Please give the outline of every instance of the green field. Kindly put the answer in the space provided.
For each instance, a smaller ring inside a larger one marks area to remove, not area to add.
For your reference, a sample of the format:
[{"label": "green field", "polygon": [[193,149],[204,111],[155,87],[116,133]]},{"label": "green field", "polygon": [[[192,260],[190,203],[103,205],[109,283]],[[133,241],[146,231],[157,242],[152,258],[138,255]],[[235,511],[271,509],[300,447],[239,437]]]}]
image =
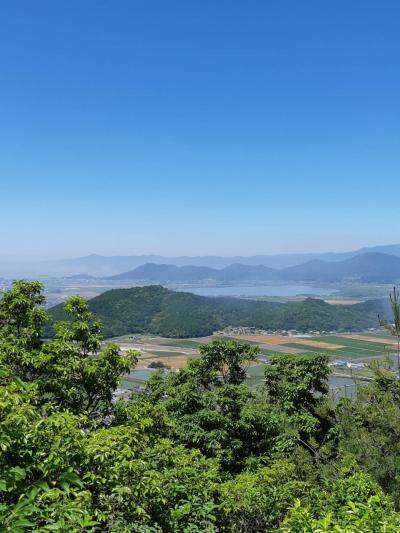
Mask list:
[{"label": "green field", "polygon": [[153,356],[159,357],[163,357],[180,356],[180,355],[187,356],[187,355],[182,352],[174,351],[153,350],[152,350],[151,349],[147,350],[146,350],[148,354],[150,354]]},{"label": "green field", "polygon": [[271,356],[272,355],[281,353],[273,349],[268,349],[263,347],[259,350],[261,355]]},{"label": "green field", "polygon": [[333,350],[326,350],[322,348],[316,348],[310,345],[301,345],[293,343],[285,343],[284,346],[308,349],[313,352],[326,353],[333,357],[357,359],[372,358],[382,357],[396,351],[392,348],[388,349],[384,344],[376,342],[354,339],[338,336],[323,336],[321,337],[315,337],[314,340],[319,340],[326,343],[335,344],[344,346],[344,348]]},{"label": "green field", "polygon": [[[295,348],[309,352],[326,353],[333,360],[338,359],[347,361],[358,360],[368,364],[371,360],[380,359],[389,354],[393,354],[394,349],[387,349],[383,343],[374,341],[374,335],[378,339],[387,338],[390,343],[394,339],[386,335],[382,331],[373,335],[368,333],[372,341],[353,339],[337,335],[318,336],[310,338],[310,341],[320,341],[325,343],[344,346],[343,348],[328,350],[308,344],[301,344],[295,343],[288,337],[288,342],[279,347]],[[137,342],[141,345],[145,345],[148,358],[156,358],[161,361],[164,357],[171,357],[185,355],[190,359],[198,357],[198,352],[188,357],[182,350],[189,349],[197,351],[200,345],[209,340],[205,338],[198,341],[194,339],[168,339],[160,337],[143,335],[136,336],[134,341],[130,335],[119,338],[124,342]],[[332,368],[333,373],[330,382],[331,386],[338,390],[345,386],[354,386],[354,379],[361,380],[371,376],[371,369],[367,368],[362,369]],[[247,383],[252,389],[263,383],[265,363],[260,363],[247,369]],[[259,346],[260,350],[260,356],[268,358],[273,355],[281,355],[274,347]],[[124,380],[122,385],[129,389],[144,382],[131,377]],[[258,345],[255,340],[251,344]]]},{"label": "green field", "polygon": [[166,340],[164,340],[159,342],[159,345],[176,347],[187,348],[197,349],[202,343],[200,342],[188,339],[174,339],[170,341]]},{"label": "green field", "polygon": [[[283,344],[280,346],[285,346],[290,348],[294,348],[304,350],[309,350],[310,352],[317,353],[323,353],[328,352],[326,353],[331,353],[331,351],[326,349],[320,348],[310,345],[302,344],[292,343],[287,343]],[[317,340],[317,338],[314,339]]]}]

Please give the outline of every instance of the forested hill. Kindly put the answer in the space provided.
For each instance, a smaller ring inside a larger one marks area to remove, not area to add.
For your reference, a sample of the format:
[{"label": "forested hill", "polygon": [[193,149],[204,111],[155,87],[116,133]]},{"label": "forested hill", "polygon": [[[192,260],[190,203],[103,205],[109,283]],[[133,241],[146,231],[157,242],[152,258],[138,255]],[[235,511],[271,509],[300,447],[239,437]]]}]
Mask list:
[{"label": "forested hill", "polygon": [[196,281],[210,279],[222,281],[271,281],[281,279],[281,273],[277,270],[261,265],[257,266],[251,265],[233,264],[220,269],[211,268],[206,266],[178,266],[166,264],[160,264],[148,263],[138,267],[134,270],[110,277],[109,279],[117,281],[132,280],[144,280],[152,282],[169,281],[169,282]]},{"label": "forested hill", "polygon": [[[229,325],[236,326],[251,326],[269,329],[296,329],[302,332],[309,330],[355,331],[376,326],[378,322],[378,314],[387,314],[387,301],[377,300],[348,306],[330,305],[321,300],[311,298],[298,302],[281,303],[230,298],[212,298],[199,296],[189,293],[175,292],[156,285],[126,289],[117,289],[106,292],[90,300],[89,305],[92,311],[104,323],[104,334],[109,337],[132,333],[146,333],[157,334],[168,337],[192,337],[208,335]],[[49,310],[51,317],[56,320],[65,319],[63,308],[61,304]]]},{"label": "forested hill", "polygon": [[154,283],[167,282],[178,282],[197,281],[210,279],[227,282],[232,281],[281,281],[286,282],[295,281],[334,282],[351,279],[366,282],[395,283],[400,280],[400,258],[382,253],[366,253],[341,261],[334,261],[330,262],[319,260],[313,260],[306,263],[278,270],[262,265],[255,265],[233,264],[220,269],[211,268],[206,266],[176,266],[168,264],[160,264],[148,263],[140,266],[134,270],[110,277],[112,281],[140,280]]}]

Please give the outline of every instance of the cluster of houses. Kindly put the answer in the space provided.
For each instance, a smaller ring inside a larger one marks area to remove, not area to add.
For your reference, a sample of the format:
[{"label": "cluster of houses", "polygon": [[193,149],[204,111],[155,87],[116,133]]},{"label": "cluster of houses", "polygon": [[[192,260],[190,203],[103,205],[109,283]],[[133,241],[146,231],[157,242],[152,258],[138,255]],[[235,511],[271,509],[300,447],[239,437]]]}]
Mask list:
[{"label": "cluster of houses", "polygon": [[214,336],[233,336],[256,335],[262,335],[285,336],[293,337],[300,336],[305,337],[310,336],[316,336],[330,334],[335,334],[335,331],[321,331],[317,330],[313,331],[309,330],[306,334],[294,329],[287,330],[283,329],[274,330],[270,329],[265,329],[253,327],[238,326],[236,327],[232,326],[228,326],[222,330],[215,333]]}]

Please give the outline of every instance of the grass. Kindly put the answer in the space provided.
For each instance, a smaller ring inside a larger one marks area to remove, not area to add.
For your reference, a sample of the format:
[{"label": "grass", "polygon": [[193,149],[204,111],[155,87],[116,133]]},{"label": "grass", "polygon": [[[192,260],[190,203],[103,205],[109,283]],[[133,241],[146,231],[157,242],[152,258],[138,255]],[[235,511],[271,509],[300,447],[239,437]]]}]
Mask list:
[{"label": "grass", "polygon": [[313,346],[314,345],[310,345],[295,343],[287,343],[280,345],[282,346],[304,350],[309,350],[310,352],[321,353],[331,353],[331,350],[327,350],[322,348]]},{"label": "grass", "polygon": [[358,358],[373,358],[382,357],[387,354],[393,352],[393,349],[387,349],[384,344],[337,336],[324,336],[315,338],[327,343],[342,345],[345,347],[334,350],[326,350],[305,345],[294,345],[289,343],[284,345],[300,348],[303,347],[306,349],[310,349],[310,352],[326,353],[332,357],[349,358],[355,359]]},{"label": "grass", "polygon": [[381,357],[393,351],[392,349],[385,349],[385,345],[380,343],[375,343],[367,341],[362,341],[337,337],[319,337],[321,341],[333,344],[342,344],[343,348],[332,350],[328,350],[310,345],[303,344],[285,343],[284,346],[308,350],[314,353],[325,353],[331,357],[358,358]]},{"label": "grass", "polygon": [[278,355],[282,352],[278,352],[275,350],[274,349],[260,348],[260,354],[263,355],[274,355],[276,354]]},{"label": "grass", "polygon": [[373,358],[382,357],[390,353],[390,351],[386,351],[382,348],[379,350],[368,349],[357,347],[347,347],[335,351],[332,355],[337,356],[349,357],[356,358]]},{"label": "grass", "polygon": [[[331,357],[347,359],[357,359],[378,358],[395,352],[395,349],[391,347],[386,347],[382,343],[349,338],[338,336],[323,336],[313,338],[331,344],[337,344],[345,347],[333,350],[328,350],[310,345],[304,344],[286,343],[282,346],[304,349],[314,353],[325,353]],[[389,337],[388,342],[394,339]]]},{"label": "grass", "polygon": [[202,343],[196,341],[185,339],[174,339],[170,341],[165,340],[161,341],[161,339],[159,345],[168,346],[186,348],[191,348],[198,349],[198,348],[201,344]]},{"label": "grass", "polygon": [[[179,356],[181,355],[186,356],[186,354],[182,352],[174,351],[150,350],[152,349],[148,350],[147,349],[147,353],[157,357],[162,357]],[[145,357],[148,358],[150,357]]]},{"label": "grass", "polygon": [[360,346],[373,347],[382,349],[384,345],[382,343],[378,342],[369,341],[356,339],[352,339],[347,337],[337,336],[324,336],[319,339],[324,341],[323,342],[342,345],[345,346]]}]

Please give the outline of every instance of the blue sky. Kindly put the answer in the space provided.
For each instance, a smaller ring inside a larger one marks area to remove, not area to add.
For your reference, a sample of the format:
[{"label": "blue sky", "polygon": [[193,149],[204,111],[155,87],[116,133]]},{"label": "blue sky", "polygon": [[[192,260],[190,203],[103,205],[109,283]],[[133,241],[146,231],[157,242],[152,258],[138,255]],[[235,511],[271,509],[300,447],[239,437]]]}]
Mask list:
[{"label": "blue sky", "polygon": [[400,35],[398,29],[400,5],[397,1],[250,0],[246,1],[102,0],[5,0],[0,3],[0,155],[1,207],[0,257],[63,257],[92,253],[112,254],[159,253],[166,255],[245,254],[353,249],[360,246],[400,241],[399,191],[400,163]]}]

